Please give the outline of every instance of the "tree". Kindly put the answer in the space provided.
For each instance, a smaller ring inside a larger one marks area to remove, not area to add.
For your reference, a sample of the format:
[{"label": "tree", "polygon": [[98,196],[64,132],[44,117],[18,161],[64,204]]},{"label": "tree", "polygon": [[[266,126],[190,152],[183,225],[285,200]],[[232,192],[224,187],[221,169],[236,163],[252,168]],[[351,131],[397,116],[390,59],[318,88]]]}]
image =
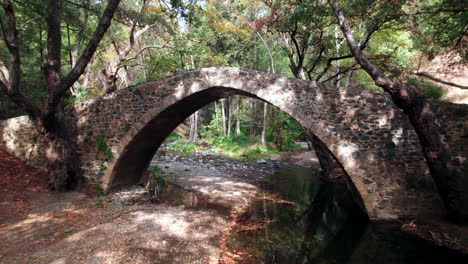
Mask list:
[{"label": "tree", "polygon": [[12,0],[3,0],[3,7],[6,19],[1,24],[4,41],[10,53],[10,65],[8,82],[0,81],[0,90],[29,115],[36,128],[43,136],[46,142],[46,148],[47,168],[49,176],[49,189],[61,191],[74,187],[81,177],[79,169],[79,159],[68,134],[65,123],[64,98],[67,92],[82,74],[97,48],[102,38],[109,27],[113,16],[121,0],[109,0],[92,37],[74,66],[68,74],[63,77],[61,69],[62,59],[62,34],[61,29],[63,8],[61,0],[46,0],[46,7],[48,11],[46,18],[47,26],[47,55],[42,68],[45,78],[45,85],[47,89],[47,98],[41,109],[30,101],[20,92],[21,80],[21,56],[18,44],[18,31],[16,23],[16,17]]},{"label": "tree", "polygon": [[235,96],[237,97],[236,104],[236,129],[235,133],[238,137],[241,133],[241,129],[240,114],[240,103],[241,99],[240,96]]},{"label": "tree", "polygon": [[329,4],[332,8],[342,32],[346,39],[349,48],[355,59],[364,70],[369,74],[376,84],[389,94],[394,103],[403,110],[408,117],[419,138],[424,155],[432,176],[447,209],[451,217],[457,221],[464,223],[468,222],[468,190],[466,189],[467,175],[463,175],[461,169],[456,166],[451,159],[448,151],[443,144],[432,114],[429,103],[421,93],[409,86],[406,86],[388,77],[384,72],[371,62],[368,59],[363,53],[356,41],[342,9],[339,6],[336,0],[328,0]]}]

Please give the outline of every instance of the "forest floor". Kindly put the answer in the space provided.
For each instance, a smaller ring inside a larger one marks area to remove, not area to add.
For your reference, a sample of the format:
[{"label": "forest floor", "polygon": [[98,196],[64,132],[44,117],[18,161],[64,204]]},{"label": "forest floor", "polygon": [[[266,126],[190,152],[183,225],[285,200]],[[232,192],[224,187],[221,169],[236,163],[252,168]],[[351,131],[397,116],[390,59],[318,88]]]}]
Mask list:
[{"label": "forest floor", "polygon": [[[289,163],[308,164],[316,163],[311,154],[303,151],[288,156],[286,160],[232,160],[214,155],[189,157],[170,155],[155,158],[153,162],[170,175],[169,180],[175,185],[161,187],[163,200],[150,203],[144,188],[134,187],[105,195],[97,195],[91,186],[86,186],[82,192],[54,193],[46,190],[47,181],[45,172],[30,167],[0,149],[0,181],[2,192],[0,199],[0,263],[244,263],[223,253],[226,236],[236,223],[236,219],[258,191],[257,183],[264,175],[269,174]],[[405,221],[402,229],[442,246],[466,250],[468,234],[466,228],[448,224],[440,220],[419,219]],[[164,197],[165,188],[169,195]]]},{"label": "forest floor", "polygon": [[0,149],[0,163],[2,194],[0,198],[0,263],[218,263],[222,250],[223,236],[234,223],[235,218],[256,194],[258,190],[256,184],[261,177],[274,171],[285,163],[280,160],[254,160],[248,161],[232,160],[214,155],[195,157],[180,157],[169,155],[157,158],[153,161],[170,175],[169,180],[181,188],[167,192],[179,194],[157,202],[149,202],[144,187],[134,187],[105,195],[95,195],[92,186],[85,186],[81,192],[55,193],[46,190],[47,181],[45,172],[31,167]]}]

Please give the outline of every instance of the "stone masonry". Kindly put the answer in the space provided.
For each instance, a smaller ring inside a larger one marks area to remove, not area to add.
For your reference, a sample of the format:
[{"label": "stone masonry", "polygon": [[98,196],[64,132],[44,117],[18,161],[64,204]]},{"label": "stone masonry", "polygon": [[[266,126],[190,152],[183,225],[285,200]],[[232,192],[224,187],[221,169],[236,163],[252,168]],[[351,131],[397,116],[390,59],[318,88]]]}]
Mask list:
[{"label": "stone masonry", "polygon": [[[69,129],[75,139],[85,177],[91,181],[100,182],[105,190],[137,183],[160,145],[176,126],[201,107],[218,99],[234,95],[243,95],[265,100],[290,115],[315,135],[325,144],[347,173],[349,182],[356,191],[356,197],[371,219],[392,219],[438,209],[441,205],[423,157],[418,139],[407,118],[385,95],[352,87],[342,88],[240,68],[216,67],[185,72],[159,80],[138,84],[111,94],[67,107]],[[26,116],[3,121],[0,125],[0,133],[5,149],[35,166],[43,166],[42,142]],[[457,105],[433,101],[433,112],[437,114],[440,129],[445,141],[453,152],[458,164],[466,168],[466,147],[468,122],[466,115],[468,108],[464,105]]]}]

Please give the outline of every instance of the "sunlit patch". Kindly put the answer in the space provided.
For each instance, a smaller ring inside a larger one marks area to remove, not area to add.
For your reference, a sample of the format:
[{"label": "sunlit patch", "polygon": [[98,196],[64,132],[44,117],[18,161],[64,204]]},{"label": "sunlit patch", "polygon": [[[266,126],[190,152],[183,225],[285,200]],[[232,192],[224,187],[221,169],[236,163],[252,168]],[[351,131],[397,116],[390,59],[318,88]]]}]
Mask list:
[{"label": "sunlit patch", "polygon": [[341,142],[337,149],[337,153],[344,161],[345,159],[346,169],[348,170],[352,170],[356,168],[357,164],[356,160],[353,157],[353,153],[357,152],[360,150],[358,148],[350,144],[345,142]]},{"label": "sunlit patch", "polygon": [[64,264],[68,263],[66,258],[60,258],[51,262],[49,263],[52,264]]},{"label": "sunlit patch", "polygon": [[382,115],[377,121],[379,127],[383,127],[388,125],[389,121],[387,116],[386,115]]},{"label": "sunlit patch", "polygon": [[402,134],[403,136],[403,130],[401,127],[397,129],[393,132],[394,134],[392,138],[392,141],[395,145],[399,146],[398,145],[403,139]]}]

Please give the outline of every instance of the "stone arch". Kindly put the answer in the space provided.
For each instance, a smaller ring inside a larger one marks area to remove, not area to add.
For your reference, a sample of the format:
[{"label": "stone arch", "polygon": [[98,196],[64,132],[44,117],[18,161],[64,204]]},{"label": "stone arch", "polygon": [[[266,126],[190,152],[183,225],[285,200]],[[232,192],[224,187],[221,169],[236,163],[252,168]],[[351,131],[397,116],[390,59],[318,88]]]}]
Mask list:
[{"label": "stone arch", "polygon": [[[186,72],[159,80],[140,84],[75,107],[77,129],[78,147],[85,160],[92,160],[85,169],[89,174],[97,174],[96,178],[102,180],[105,189],[136,182],[163,140],[176,126],[192,113],[206,104],[221,98],[237,94],[258,98],[267,101],[290,115],[319,138],[341,164],[361,197],[365,208],[370,218],[381,219],[390,219],[413,213],[420,208],[422,203],[428,204],[427,208],[432,208],[432,201],[438,199],[433,192],[411,185],[413,181],[424,181],[431,185],[433,181],[425,175],[425,162],[420,150],[419,142],[405,115],[388,100],[385,96],[352,88],[339,88],[307,81],[238,68],[218,67]],[[97,163],[102,162],[102,157],[90,152],[89,143],[85,143],[86,131],[92,131],[96,135],[104,132],[113,155],[105,171],[96,171]]]}]

